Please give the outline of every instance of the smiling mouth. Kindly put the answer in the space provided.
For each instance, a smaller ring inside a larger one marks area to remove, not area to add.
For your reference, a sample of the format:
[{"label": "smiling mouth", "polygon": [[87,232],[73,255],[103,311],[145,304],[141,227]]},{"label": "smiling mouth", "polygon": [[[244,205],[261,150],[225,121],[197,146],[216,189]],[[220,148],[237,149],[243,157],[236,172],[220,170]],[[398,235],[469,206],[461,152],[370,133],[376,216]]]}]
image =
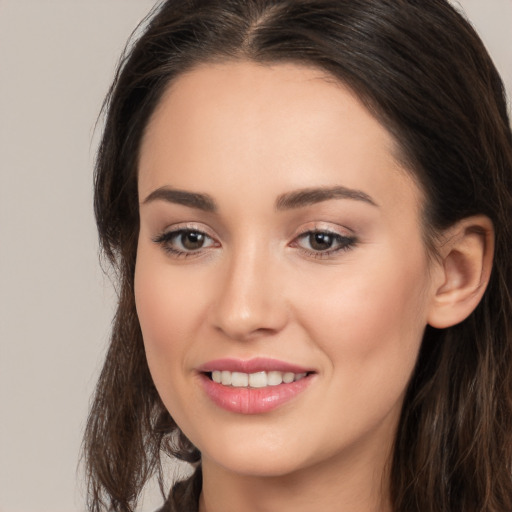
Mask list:
[{"label": "smiling mouth", "polygon": [[317,371],[284,361],[261,357],[247,360],[228,358],[211,361],[200,366],[197,371],[201,377],[199,381],[204,392],[216,405],[229,412],[249,415],[269,412],[284,405],[299,396],[309,388],[316,379]]},{"label": "smiling mouth", "polygon": [[227,387],[242,388],[263,388],[273,386],[278,386],[282,384],[289,384],[303,379],[314,372],[305,372],[299,373],[275,371],[261,371],[253,373],[233,372],[225,370],[216,370],[214,371],[205,373],[209,379],[216,383]]}]

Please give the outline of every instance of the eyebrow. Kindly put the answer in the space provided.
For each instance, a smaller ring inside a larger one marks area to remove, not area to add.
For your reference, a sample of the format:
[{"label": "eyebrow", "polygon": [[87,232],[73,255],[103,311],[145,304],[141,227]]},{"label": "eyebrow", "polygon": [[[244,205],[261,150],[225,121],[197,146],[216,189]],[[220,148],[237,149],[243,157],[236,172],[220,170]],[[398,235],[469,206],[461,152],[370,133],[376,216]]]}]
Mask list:
[{"label": "eyebrow", "polygon": [[[275,208],[279,211],[300,208],[313,204],[334,199],[343,199],[358,200],[377,207],[377,203],[365,192],[341,186],[329,187],[309,188],[288,192],[281,195],[276,199]],[[218,208],[212,197],[207,194],[191,192],[174,189],[165,186],[157,189],[150,193],[144,200],[142,204],[147,204],[157,200],[162,200],[171,203],[178,204],[212,213],[216,212]]]},{"label": "eyebrow", "polygon": [[164,186],[153,191],[145,198],[142,204],[147,204],[157,200],[162,200],[171,203],[177,204],[209,212],[217,212],[217,206],[214,200],[209,195],[201,193],[196,193],[169,188]]},{"label": "eyebrow", "polygon": [[362,191],[341,186],[333,187],[308,188],[290,192],[280,195],[277,200],[275,206],[278,211],[298,208],[325,201],[335,199],[347,199],[361,201],[376,207],[379,206],[369,195]]}]

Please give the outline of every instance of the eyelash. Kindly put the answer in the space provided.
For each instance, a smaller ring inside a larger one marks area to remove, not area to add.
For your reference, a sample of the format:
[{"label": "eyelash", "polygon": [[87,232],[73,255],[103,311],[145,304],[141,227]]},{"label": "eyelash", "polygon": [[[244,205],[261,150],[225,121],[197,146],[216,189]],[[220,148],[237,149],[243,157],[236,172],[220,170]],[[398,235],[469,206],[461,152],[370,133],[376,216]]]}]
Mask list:
[{"label": "eyelash", "polygon": [[[214,243],[210,246],[218,246],[218,242],[216,245],[213,238],[203,231],[198,229],[185,227],[162,233],[153,239],[154,242],[162,246],[165,252],[177,258],[187,258],[201,255],[203,253],[204,247],[202,247],[196,250],[181,250],[173,246],[173,241],[179,237],[188,234],[195,234],[206,237],[205,239],[213,241]],[[205,248],[211,247],[209,246]]]},{"label": "eyelash", "polygon": [[336,247],[321,251],[311,250],[299,247],[307,256],[320,259],[328,258],[337,253],[347,251],[355,247],[357,240],[355,236],[345,236],[329,230],[313,229],[314,230],[309,230],[302,233],[295,238],[291,245],[293,247],[299,246],[299,240],[307,239],[316,235],[322,235],[330,237],[332,240],[332,244]]},{"label": "eyelash", "polygon": [[[176,258],[183,258],[196,257],[202,255],[205,249],[212,247],[219,247],[219,244],[210,236],[202,230],[193,228],[180,228],[175,230],[162,233],[153,239],[154,242],[162,246],[165,252]],[[321,259],[328,258],[334,254],[352,249],[357,243],[356,237],[352,236],[344,236],[329,230],[314,229],[308,230],[298,235],[289,246],[299,248],[306,256]],[[175,247],[173,243],[177,238],[187,234],[189,235],[194,234],[206,237],[204,238],[213,242],[206,247],[201,247],[196,250],[182,250]],[[333,245],[337,245],[337,247],[324,250],[309,250],[300,246],[299,241],[316,235],[322,235],[330,237]]]}]

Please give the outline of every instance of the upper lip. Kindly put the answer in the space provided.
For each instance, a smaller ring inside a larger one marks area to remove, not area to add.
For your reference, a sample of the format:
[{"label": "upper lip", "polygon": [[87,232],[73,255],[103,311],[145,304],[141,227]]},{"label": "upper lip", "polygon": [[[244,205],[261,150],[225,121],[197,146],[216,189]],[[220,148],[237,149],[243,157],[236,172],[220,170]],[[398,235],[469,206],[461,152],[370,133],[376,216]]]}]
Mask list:
[{"label": "upper lip", "polygon": [[246,373],[250,374],[265,371],[276,371],[296,373],[308,373],[314,370],[291,363],[275,359],[258,357],[247,360],[243,360],[234,358],[225,358],[213,360],[205,363],[198,367],[198,371],[205,373],[224,370],[226,371]]}]

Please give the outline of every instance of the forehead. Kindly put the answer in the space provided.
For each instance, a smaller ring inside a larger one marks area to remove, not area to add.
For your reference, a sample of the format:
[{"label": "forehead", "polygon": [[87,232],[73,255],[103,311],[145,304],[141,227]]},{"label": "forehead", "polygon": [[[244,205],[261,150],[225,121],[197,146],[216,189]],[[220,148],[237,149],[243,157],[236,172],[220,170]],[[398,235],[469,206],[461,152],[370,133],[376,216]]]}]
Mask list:
[{"label": "forehead", "polygon": [[209,184],[214,174],[218,190],[226,191],[234,184],[242,189],[248,185],[262,189],[271,184],[277,194],[292,188],[339,185],[361,189],[367,188],[393,202],[401,199],[402,194],[420,196],[411,174],[402,168],[395,157],[398,147],[392,135],[369,112],[351,90],[321,70],[294,64],[263,65],[242,61],[202,65],[176,79],[165,93],[147,127],[142,143],[139,171],[139,186],[141,196],[160,186],[201,189],[202,184]]}]

